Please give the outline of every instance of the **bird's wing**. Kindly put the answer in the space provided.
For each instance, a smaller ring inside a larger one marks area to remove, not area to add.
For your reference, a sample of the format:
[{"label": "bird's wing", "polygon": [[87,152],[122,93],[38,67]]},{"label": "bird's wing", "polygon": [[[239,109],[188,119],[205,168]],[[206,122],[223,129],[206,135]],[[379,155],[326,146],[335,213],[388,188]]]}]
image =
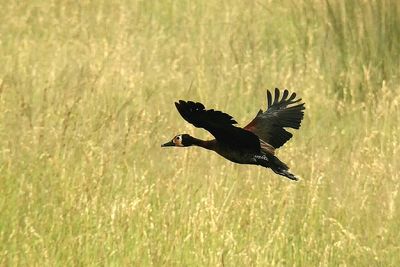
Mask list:
[{"label": "bird's wing", "polygon": [[264,113],[261,109],[256,116],[244,129],[252,132],[257,135],[260,139],[271,145],[275,148],[279,148],[291,138],[292,134],[284,129],[287,128],[299,129],[302,120],[304,116],[304,103],[297,103],[301,101],[301,99],[295,100],[296,96],[296,93],[292,93],[289,97],[289,91],[284,89],[282,97],[280,100],[280,91],[276,87],[273,101],[271,91],[267,91],[267,100],[268,104],[267,109]]},{"label": "bird's wing", "polygon": [[179,100],[179,102],[175,102],[175,105],[178,111],[185,120],[190,123],[199,128],[203,128],[210,132],[217,140],[221,144],[229,145],[230,147],[242,150],[259,152],[260,148],[260,142],[258,137],[253,133],[244,129],[234,126],[237,122],[229,115],[225,113],[211,109],[210,110],[206,110],[203,104],[190,101]]}]

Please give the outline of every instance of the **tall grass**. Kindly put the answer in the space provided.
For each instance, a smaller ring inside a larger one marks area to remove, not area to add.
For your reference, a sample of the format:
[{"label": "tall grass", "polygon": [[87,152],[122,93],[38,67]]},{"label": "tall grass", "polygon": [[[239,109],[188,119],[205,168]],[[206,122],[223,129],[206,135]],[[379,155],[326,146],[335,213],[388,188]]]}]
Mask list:
[{"label": "tall grass", "polygon": [[[399,152],[400,126],[399,68],[400,40],[399,2],[394,0],[358,1],[305,1],[299,1],[96,1],[59,1],[3,2],[0,11],[0,176],[0,265],[61,266],[81,265],[187,266],[398,266],[400,262]],[[233,115],[244,126],[265,103],[266,88],[287,88],[298,93],[306,103],[306,114],[302,127],[278,155],[303,180],[292,183],[263,168],[235,165],[209,152],[198,149],[161,149],[159,145],[178,133],[186,132],[201,138],[210,138],[209,134],[186,123],[175,110],[173,102],[180,98],[201,101],[209,108],[219,108]]]}]

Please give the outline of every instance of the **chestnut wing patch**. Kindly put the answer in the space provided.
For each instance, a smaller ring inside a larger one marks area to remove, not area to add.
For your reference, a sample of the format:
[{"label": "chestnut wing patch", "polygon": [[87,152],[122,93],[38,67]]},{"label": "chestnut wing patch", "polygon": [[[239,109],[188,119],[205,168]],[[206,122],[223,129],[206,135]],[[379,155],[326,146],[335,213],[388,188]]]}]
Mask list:
[{"label": "chestnut wing patch", "polygon": [[280,91],[276,87],[275,91],[274,100],[270,91],[267,91],[267,102],[268,104],[267,109],[264,113],[261,109],[256,116],[244,129],[252,132],[257,135],[260,139],[276,148],[280,147],[288,141],[293,135],[284,128],[299,129],[304,115],[304,103],[298,103],[302,100],[300,98],[295,101],[296,93],[293,93],[289,96],[288,90],[284,90],[281,100],[280,97]]}]

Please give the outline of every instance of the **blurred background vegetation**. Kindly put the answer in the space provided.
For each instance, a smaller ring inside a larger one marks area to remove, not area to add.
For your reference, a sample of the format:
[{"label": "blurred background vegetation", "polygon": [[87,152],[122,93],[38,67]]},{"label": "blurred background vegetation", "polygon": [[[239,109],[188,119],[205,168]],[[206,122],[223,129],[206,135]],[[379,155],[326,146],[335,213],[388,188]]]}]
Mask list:
[{"label": "blurred background vegetation", "polygon": [[[395,0],[349,1],[236,1],[44,1],[37,0],[27,2],[1,1],[0,26],[0,266],[82,265],[189,266],[400,266],[400,203],[399,188],[400,118],[400,2]],[[179,99],[201,101],[209,108],[218,108],[232,115],[244,127],[266,103],[265,92],[276,87],[299,93],[307,107],[302,127],[278,155],[302,180],[295,184],[263,168],[233,164],[210,152],[194,148],[161,150],[160,145],[178,133],[186,132],[203,139],[211,138],[209,134],[186,123],[176,111],[173,102]]]}]

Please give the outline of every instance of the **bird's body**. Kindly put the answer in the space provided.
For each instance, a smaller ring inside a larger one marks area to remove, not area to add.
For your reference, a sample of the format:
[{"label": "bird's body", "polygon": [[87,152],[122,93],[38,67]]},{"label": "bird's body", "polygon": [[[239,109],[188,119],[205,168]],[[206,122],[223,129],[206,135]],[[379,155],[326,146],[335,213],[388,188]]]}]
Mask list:
[{"label": "bird's body", "polygon": [[233,148],[230,146],[219,142],[215,139],[207,141],[204,141],[197,146],[199,146],[214,151],[223,157],[233,162],[241,164],[249,164],[253,162],[255,163],[256,162],[254,156],[255,156],[257,152],[253,151],[243,150]]},{"label": "bird's body", "polygon": [[297,94],[293,93],[288,99],[289,92],[284,90],[282,97],[279,101],[280,90],[275,89],[275,96],[273,101],[270,91],[267,92],[268,109],[264,112],[260,110],[257,115],[248,125],[243,128],[237,127],[233,125],[237,122],[229,115],[220,111],[210,110],[206,110],[202,104],[189,101],[180,101],[175,104],[179,112],[185,120],[197,127],[207,129],[216,139],[206,141],[198,139],[186,134],[178,135],[174,137],[171,141],[161,146],[173,146],[184,147],[193,145],[202,147],[206,149],[214,151],[223,157],[235,163],[259,165],[267,168],[271,168],[274,172],[293,180],[298,180],[295,176],[288,171],[289,167],[275,156],[275,149],[281,146],[292,137],[291,133],[285,130],[286,127],[291,128],[298,129],[304,114],[304,103],[297,104],[301,99],[294,100]]}]

